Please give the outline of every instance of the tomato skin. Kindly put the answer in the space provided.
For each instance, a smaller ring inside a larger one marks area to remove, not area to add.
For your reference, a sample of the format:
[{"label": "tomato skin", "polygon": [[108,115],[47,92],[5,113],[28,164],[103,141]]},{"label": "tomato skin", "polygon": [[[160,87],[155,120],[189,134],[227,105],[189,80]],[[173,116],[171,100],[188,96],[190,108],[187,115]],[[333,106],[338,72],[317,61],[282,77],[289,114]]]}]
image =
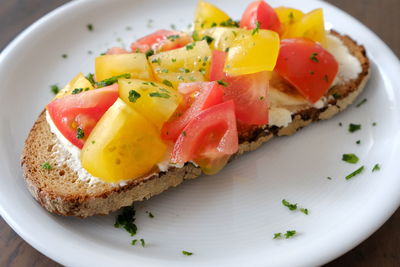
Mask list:
[{"label": "tomato skin", "polygon": [[224,95],[224,101],[233,100],[235,104],[235,111],[237,120],[248,125],[264,125],[268,123],[268,100],[269,74],[266,72],[261,72],[237,76],[230,76],[223,72],[223,68],[226,56],[225,52],[214,50],[212,56],[211,72],[210,74],[211,80],[222,80],[228,85],[223,87]]},{"label": "tomato skin", "polygon": [[[190,36],[184,32],[161,29],[153,33],[143,37],[139,39],[131,44],[131,49],[133,53],[137,51],[144,53],[151,49],[156,52],[165,51],[176,49],[184,46],[192,41]],[[173,36],[174,38],[169,37]]]},{"label": "tomato skin", "polygon": [[[74,145],[81,149],[97,122],[108,109],[118,98],[118,85],[116,84],[99,89],[87,91],[77,94],[64,96],[51,102],[47,105],[47,109],[52,120],[58,129],[64,136],[68,140]],[[82,130],[84,135],[83,138],[77,138],[77,131],[78,127]]]},{"label": "tomato skin", "polygon": [[283,29],[280,21],[278,16],[272,7],[268,5],[265,1],[257,1],[250,3],[244,12],[241,19],[240,23],[240,27],[243,28],[252,29],[256,28],[256,23],[259,22],[260,24],[260,29],[266,29],[271,30],[276,32],[280,35],[282,35]]},{"label": "tomato skin", "polygon": [[320,99],[328,90],[334,79],[338,71],[338,64],[333,55],[331,54],[320,45],[307,39],[295,38],[282,40],[280,52],[275,70],[279,74],[293,85],[309,102],[314,103]]},{"label": "tomato skin", "polygon": [[201,112],[189,122],[175,144],[172,154],[171,161],[175,163],[183,163],[192,160],[199,164],[203,171],[207,174],[213,174],[219,171],[227,162],[230,156],[238,151],[238,138],[235,115],[234,111],[235,107],[233,101],[229,101],[211,107]]},{"label": "tomato skin", "polygon": [[183,96],[184,100],[184,103],[182,107],[178,109],[177,113],[171,118],[171,120],[165,123],[161,131],[161,135],[164,140],[169,140],[174,141],[178,138],[182,131],[189,122],[203,110],[220,103],[222,103],[223,99],[223,91],[221,86],[216,82],[194,82],[196,83],[182,84],[180,86],[182,93],[182,87],[194,86],[192,90],[184,89],[189,93]]}]

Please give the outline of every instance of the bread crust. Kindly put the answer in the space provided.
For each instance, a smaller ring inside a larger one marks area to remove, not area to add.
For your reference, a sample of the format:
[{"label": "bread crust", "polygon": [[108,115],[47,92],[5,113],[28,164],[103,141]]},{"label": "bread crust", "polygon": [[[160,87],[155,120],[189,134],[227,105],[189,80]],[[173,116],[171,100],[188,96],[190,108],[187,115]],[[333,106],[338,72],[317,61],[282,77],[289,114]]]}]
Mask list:
[{"label": "bread crust", "polygon": [[[66,165],[59,164],[54,153],[56,149],[57,138],[51,131],[46,120],[45,111],[43,111],[33,126],[26,140],[21,159],[21,164],[28,189],[36,200],[46,209],[51,212],[62,215],[84,217],[102,214],[105,215],[122,207],[130,205],[136,201],[142,201],[180,184],[185,180],[201,176],[201,169],[188,162],[181,168],[171,168],[166,172],[160,172],[151,176],[127,181],[125,185],[117,185],[104,183],[100,185],[92,186],[86,182],[78,179],[77,174]],[[291,123],[285,127],[277,127],[255,128],[240,138],[239,152],[232,156],[231,160],[247,152],[252,151],[275,136],[292,135],[298,130],[315,121],[328,119],[344,109],[355,100],[362,91],[370,75],[370,64],[363,46],[359,45],[348,36],[344,36],[331,30],[332,35],[339,37],[361,64],[362,70],[356,79],[349,81],[345,84],[333,87],[329,90],[328,95],[337,97],[328,99],[328,105],[320,109],[312,107],[293,114]],[[40,167],[45,162],[49,162],[53,168],[49,171]]]}]

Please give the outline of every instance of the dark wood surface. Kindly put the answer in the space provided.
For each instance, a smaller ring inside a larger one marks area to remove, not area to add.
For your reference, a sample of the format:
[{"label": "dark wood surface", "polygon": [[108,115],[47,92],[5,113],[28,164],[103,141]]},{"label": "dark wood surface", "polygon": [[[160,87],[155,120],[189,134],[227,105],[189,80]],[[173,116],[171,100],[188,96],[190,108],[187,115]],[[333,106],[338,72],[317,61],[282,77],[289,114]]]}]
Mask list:
[{"label": "dark wood surface", "polygon": [[[344,266],[381,266],[385,267],[394,266],[400,266],[400,209],[374,234],[361,244],[341,257],[326,265],[327,267]],[[331,3],[344,10],[361,21],[375,32],[390,46],[399,58],[400,53],[400,18],[399,14],[400,8],[400,0],[327,0]],[[68,1],[66,0],[0,0],[0,51],[20,32],[36,20],[48,12]],[[0,217],[0,266],[60,266],[33,248],[18,236]]]}]

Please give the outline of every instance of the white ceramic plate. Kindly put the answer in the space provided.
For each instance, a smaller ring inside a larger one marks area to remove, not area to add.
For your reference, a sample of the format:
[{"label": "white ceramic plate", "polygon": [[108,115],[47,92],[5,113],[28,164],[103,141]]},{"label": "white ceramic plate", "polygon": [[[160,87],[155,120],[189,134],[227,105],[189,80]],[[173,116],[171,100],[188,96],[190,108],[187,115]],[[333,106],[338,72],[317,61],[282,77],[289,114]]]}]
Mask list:
[{"label": "white ceramic plate", "polygon": [[[130,245],[131,237],[124,231],[113,227],[115,215],[85,219],[65,218],[49,214],[36,203],[26,189],[22,176],[19,159],[25,137],[40,111],[51,98],[48,86],[54,83],[64,84],[79,71],[93,71],[93,58],[110,46],[129,42],[156,29],[174,24],[183,29],[192,19],[196,1],[97,0],[93,1],[74,1],[50,13],[27,29],[3,51],[0,57],[0,177],[0,212],[15,231],[42,253],[65,265],[84,266],[126,266],[134,264],[142,266],[288,266],[306,266],[323,264],[344,253],[364,240],[386,221],[399,205],[400,171],[399,160],[400,124],[399,112],[400,94],[393,85],[398,84],[400,69],[398,60],[386,45],[373,33],[352,17],[326,3],[317,1],[271,1],[273,6],[290,5],[306,11],[323,6],[327,21],[333,24],[335,29],[348,34],[365,45],[372,62],[372,78],[360,99],[368,97],[368,102],[359,108],[351,107],[331,120],[314,124],[291,137],[279,138],[234,162],[218,175],[194,180],[137,205],[138,238],[145,238],[148,248]],[[219,0],[214,2],[237,19],[247,4],[241,1]],[[309,209],[310,215],[290,211],[280,203],[283,198]],[[296,229],[299,235],[289,240],[272,240],[273,233]],[[355,166],[341,161],[342,153],[356,153],[362,161]],[[343,177],[363,164],[367,167],[364,173],[348,181]],[[347,132],[347,124],[362,123],[362,130],[352,134]],[[371,173],[374,163],[381,163],[382,171]],[[181,254],[182,249],[194,252],[193,256],[188,257]],[[85,28],[88,23],[94,24],[94,31],[90,32]],[[156,217],[151,220],[144,211],[151,211]],[[66,60],[60,56],[65,53],[69,55]],[[356,145],[356,140],[361,140],[361,145]]]}]

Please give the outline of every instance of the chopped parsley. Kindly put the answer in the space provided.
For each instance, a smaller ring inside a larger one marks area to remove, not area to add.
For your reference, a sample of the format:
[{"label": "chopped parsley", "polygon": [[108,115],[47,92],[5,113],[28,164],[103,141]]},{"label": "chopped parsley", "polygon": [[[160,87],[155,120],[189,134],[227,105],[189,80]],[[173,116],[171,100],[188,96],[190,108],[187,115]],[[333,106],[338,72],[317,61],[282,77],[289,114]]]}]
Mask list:
[{"label": "chopped parsley", "polygon": [[176,30],[176,25],[172,24],[170,26],[171,29]]},{"label": "chopped parsley", "polygon": [[93,31],[94,27],[93,28],[93,24],[87,24],[87,28],[89,31]]},{"label": "chopped parsley", "polygon": [[182,131],[182,136],[186,137],[185,136],[187,135],[185,131]]},{"label": "chopped parsley", "polygon": [[296,210],[297,208],[297,204],[294,204],[290,203],[284,199],[282,200],[282,204],[288,208],[290,210]]},{"label": "chopped parsley", "polygon": [[168,80],[163,80],[163,82],[161,82],[167,86],[172,87],[173,87],[173,84]]},{"label": "chopped parsley", "polygon": [[332,95],[334,99],[338,99],[341,98],[341,95],[337,93],[333,93],[333,95]]},{"label": "chopped parsley", "polygon": [[208,44],[211,44],[213,41],[215,39],[207,35],[206,35],[200,40],[206,40]]},{"label": "chopped parsley", "polygon": [[346,179],[347,180],[348,180],[359,174],[364,170],[364,166],[362,166],[356,170],[345,177]]},{"label": "chopped parsley", "polygon": [[318,55],[318,53],[315,53],[315,52],[311,54],[310,59],[315,62],[318,63],[319,61],[317,57]]},{"label": "chopped parsley", "polygon": [[122,213],[121,213],[117,216],[116,221],[114,225],[114,227],[119,228],[123,228],[129,233],[133,236],[135,235],[137,231],[137,227],[134,223],[135,219],[135,211],[134,206],[123,207]]},{"label": "chopped parsley", "polygon": [[159,58],[155,58],[153,59],[152,59],[151,63],[157,63],[159,66],[161,62],[161,59]]},{"label": "chopped parsley", "polygon": [[227,85],[229,84],[221,80],[217,80],[217,83],[225,87],[229,86]]},{"label": "chopped parsley", "polygon": [[342,156],[342,160],[349,163],[354,164],[356,164],[359,160],[359,159],[354,153],[351,153],[347,154],[343,154]]},{"label": "chopped parsley", "polygon": [[136,239],[135,239],[131,241],[131,245],[134,246],[135,246],[138,240]]},{"label": "chopped parsley", "polygon": [[332,178],[331,177],[327,177],[328,180],[332,180]]},{"label": "chopped parsley", "polygon": [[256,27],[253,29],[252,34],[253,35],[254,35],[259,32],[260,26],[260,22],[258,21],[256,21]]},{"label": "chopped parsley", "polygon": [[327,82],[329,82],[329,78],[328,75],[325,74],[323,77],[323,80]]},{"label": "chopped parsley", "polygon": [[229,19],[220,23],[219,26],[224,27],[234,27],[238,28],[239,27],[239,23],[236,21],[235,21],[230,18]]},{"label": "chopped parsley", "polygon": [[349,123],[348,131],[352,133],[361,129],[361,124],[355,124],[351,123],[350,125]]},{"label": "chopped parsley", "polygon": [[274,235],[273,239],[277,239],[282,237],[282,233],[274,233]]},{"label": "chopped parsley", "polygon": [[260,101],[261,99],[261,101],[265,99],[265,97],[264,96],[260,96],[259,99]]},{"label": "chopped parsley", "polygon": [[77,128],[76,137],[78,139],[83,139],[85,135],[84,136],[84,132],[81,128]]},{"label": "chopped parsley", "polygon": [[51,90],[52,93],[56,95],[57,94],[59,93],[60,89],[57,84],[52,85],[50,86]]},{"label": "chopped parsley", "polygon": [[275,233],[273,239],[280,239],[284,237],[287,239],[288,239],[296,235],[297,234],[296,230],[287,230],[289,231],[285,231],[287,232],[283,234],[281,233]]},{"label": "chopped parsley", "polygon": [[154,55],[154,50],[150,49],[145,52],[146,57],[150,57],[150,56]]},{"label": "chopped parsley", "polygon": [[182,254],[186,256],[190,256],[194,254],[191,252],[189,252],[184,250],[183,249]]},{"label": "chopped parsley", "polygon": [[377,124],[378,123],[374,122],[373,121],[372,126],[376,126]]},{"label": "chopped parsley", "polygon": [[372,167],[372,172],[379,171],[381,168],[379,164],[375,164],[373,168]]},{"label": "chopped parsley", "polygon": [[84,91],[88,91],[90,89],[88,88],[84,88],[86,89],[80,88],[76,88],[72,90],[71,94],[78,94]]},{"label": "chopped parsley", "polygon": [[66,54],[62,54],[62,58],[64,58],[64,59],[68,58],[68,55]]},{"label": "chopped parsley", "polygon": [[300,211],[305,214],[308,215],[309,213],[308,209],[306,208],[300,208]]},{"label": "chopped parsley", "polygon": [[141,94],[134,90],[130,90],[129,93],[128,97],[129,101],[134,103],[134,101],[135,103],[137,99],[141,97]]},{"label": "chopped parsley", "polygon": [[177,34],[175,35],[171,35],[166,37],[167,39],[173,42],[177,39],[181,38],[179,37],[181,36]]},{"label": "chopped parsley", "polygon": [[43,163],[41,167],[46,170],[51,170],[52,168],[51,164],[48,162],[44,162],[46,163]]},{"label": "chopped parsley", "polygon": [[195,44],[196,43],[193,43],[189,44],[185,46],[186,50],[192,50],[194,48]]},{"label": "chopped parsley", "polygon": [[294,21],[294,16],[293,12],[290,12],[288,16],[290,18],[288,19],[292,21],[293,19]]},{"label": "chopped parsley", "polygon": [[229,52],[229,48],[230,49],[228,46],[225,50],[226,53]]},{"label": "chopped parsley", "polygon": [[172,62],[176,62],[177,61],[176,58],[172,58],[171,61]]},{"label": "chopped parsley", "polygon": [[155,97],[166,98],[166,99],[170,98],[170,95],[168,93],[152,92],[150,93],[149,94],[150,97]]},{"label": "chopped parsley", "polygon": [[357,104],[356,107],[359,107],[367,102],[367,99],[365,98]]},{"label": "chopped parsley", "polygon": [[94,86],[95,85],[94,74],[92,73],[88,73],[86,77],[87,80]]},{"label": "chopped parsley", "polygon": [[357,140],[356,143],[356,144],[360,144],[361,142],[361,140]]},{"label": "chopped parsley", "polygon": [[189,73],[190,71],[190,70],[186,68],[182,68],[182,67],[177,70],[184,73]]},{"label": "chopped parsley", "polygon": [[314,71],[310,71],[310,74],[313,75],[316,73]]},{"label": "chopped parsley", "polygon": [[113,84],[118,81],[118,79],[122,78],[126,78],[127,79],[131,78],[131,74],[127,73],[119,75],[118,75],[101,81],[96,83],[96,84],[99,88],[102,87],[108,86]]},{"label": "chopped parsley", "polygon": [[142,247],[145,247],[146,244],[144,239],[142,237],[140,240]]},{"label": "chopped parsley", "polygon": [[147,215],[148,213],[149,218],[154,218],[154,215],[150,212],[146,211]]},{"label": "chopped parsley", "polygon": [[338,124],[341,128],[342,126],[342,122],[339,122]]}]

